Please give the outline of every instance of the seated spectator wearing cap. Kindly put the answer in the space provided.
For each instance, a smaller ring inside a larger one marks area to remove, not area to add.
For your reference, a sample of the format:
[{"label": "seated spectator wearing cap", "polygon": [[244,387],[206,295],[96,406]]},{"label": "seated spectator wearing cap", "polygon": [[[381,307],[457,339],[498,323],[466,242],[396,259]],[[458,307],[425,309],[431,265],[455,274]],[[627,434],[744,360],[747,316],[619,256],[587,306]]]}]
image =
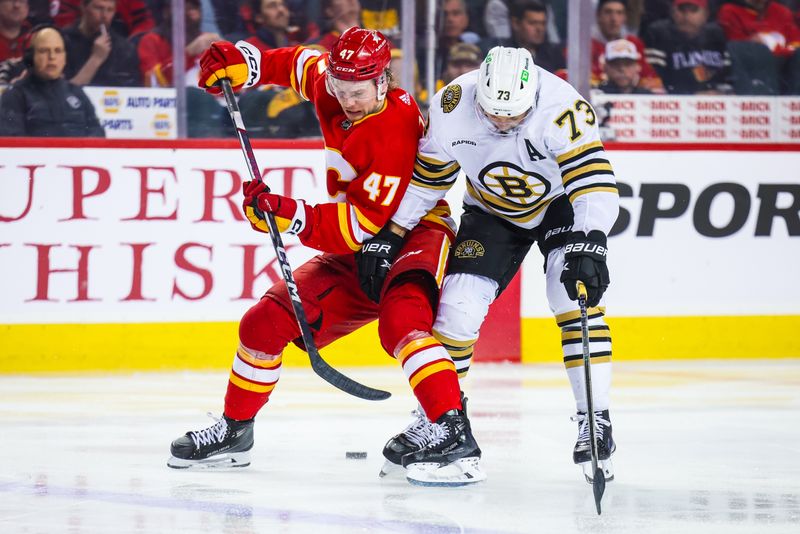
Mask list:
[{"label": "seated spectator wearing cap", "polygon": [[605,46],[610,41],[621,39],[626,39],[635,44],[640,57],[639,61],[641,68],[641,85],[648,88],[654,92],[663,93],[664,89],[660,79],[653,67],[647,63],[644,57],[644,44],[639,38],[629,32],[626,25],[627,21],[627,16],[626,12],[627,4],[626,0],[599,0],[596,11],[596,26],[592,28],[591,51],[591,86],[596,87],[605,80],[604,63]]},{"label": "seated spectator wearing cap", "polygon": [[[142,36],[138,44],[137,51],[139,58],[139,63],[145,86],[164,87],[169,87],[173,85],[173,61],[171,27],[171,4],[169,0],[165,0],[161,7],[161,15],[162,21],[155,30]],[[202,15],[200,0],[185,0],[185,67],[187,72],[195,72],[186,76],[186,85],[193,86],[197,84],[197,64],[199,57],[214,41],[221,40],[220,36],[214,33],[205,33],[200,30]]]},{"label": "seated spectator wearing cap", "polygon": [[110,26],[116,10],[116,0],[82,0],[81,5],[82,12],[81,17],[74,25],[64,30],[64,36],[68,53],[65,76],[78,85],[119,86],[142,86],[135,47]]},{"label": "seated spectator wearing cap", "polygon": [[361,20],[361,5],[359,0],[323,0],[322,5],[322,11],[325,21],[325,26],[329,30],[313,43],[322,47],[326,50],[330,50],[341,34],[350,27],[362,27]]},{"label": "seated spectator wearing cap", "polygon": [[35,31],[31,36],[29,48],[26,52],[25,59],[29,74],[13,84],[4,92],[0,101],[0,136],[79,137],[83,136],[104,137],[104,131],[97,118],[93,106],[80,87],[68,82],[63,76],[66,60],[64,40],[59,30],[51,26]]},{"label": "seated spectator wearing cap", "polygon": [[780,92],[800,95],[800,30],[794,20],[791,10],[777,2],[769,0],[740,0],[722,6],[717,15],[717,19],[729,41],[729,50],[731,54],[735,89],[737,93],[752,94],[773,94]]},{"label": "seated spectator wearing cap", "polygon": [[555,73],[566,68],[566,62],[563,50],[561,46],[549,42],[547,37],[548,13],[545,5],[537,0],[520,0],[509,5],[511,33],[511,39],[488,39],[481,43],[482,48],[487,51],[495,46],[501,46],[527,49],[531,54],[536,64],[546,70]]},{"label": "seated spectator wearing cap", "polygon": [[606,78],[597,88],[601,92],[609,94],[653,94],[650,90],[640,85],[641,74],[640,55],[634,43],[624,39],[607,42],[604,54],[605,58],[604,66]]},{"label": "seated spectator wearing cap", "polygon": [[674,0],[670,19],[658,21],[650,25],[644,37],[648,62],[654,66],[668,92],[672,94],[725,94],[731,92],[730,77],[730,59],[727,51],[725,35],[717,23],[708,22],[709,14],[707,0]]},{"label": "seated spectator wearing cap", "polygon": [[[110,27],[114,28],[115,32],[127,38],[136,35],[152,30],[156,26],[151,12],[147,0],[124,0],[118,2]],[[55,24],[60,27],[69,27],[81,18],[83,10],[82,5],[86,3],[82,0],[60,0],[56,2],[50,2],[56,5],[58,10],[53,19]]]},{"label": "seated spectator wearing cap", "polygon": [[436,88],[437,91],[446,85],[450,83],[456,78],[466,73],[477,69],[481,65],[484,56],[481,50],[478,46],[467,43],[459,43],[451,47],[448,56],[448,60],[442,75],[442,86]]}]

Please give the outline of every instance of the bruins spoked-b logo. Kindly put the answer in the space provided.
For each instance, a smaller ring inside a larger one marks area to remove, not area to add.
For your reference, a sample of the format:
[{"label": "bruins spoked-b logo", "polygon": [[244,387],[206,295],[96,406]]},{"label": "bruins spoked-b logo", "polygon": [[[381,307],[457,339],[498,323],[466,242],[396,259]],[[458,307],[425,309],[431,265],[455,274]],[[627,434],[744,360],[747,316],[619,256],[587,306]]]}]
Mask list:
[{"label": "bruins spoked-b logo", "polygon": [[480,242],[470,239],[459,243],[455,250],[455,257],[463,259],[475,258],[484,256],[485,252],[484,246]]},{"label": "bruins spoked-b logo", "polygon": [[455,84],[447,86],[443,93],[441,101],[442,108],[444,113],[449,113],[454,110],[460,101],[462,94],[462,90],[461,85]]},{"label": "bruins spoked-b logo", "polygon": [[515,220],[528,220],[534,216],[543,205],[543,201],[551,190],[551,185],[541,174],[523,169],[513,163],[505,161],[498,161],[489,164],[482,169],[477,179],[482,187],[473,189],[475,195],[486,205],[495,211]]}]

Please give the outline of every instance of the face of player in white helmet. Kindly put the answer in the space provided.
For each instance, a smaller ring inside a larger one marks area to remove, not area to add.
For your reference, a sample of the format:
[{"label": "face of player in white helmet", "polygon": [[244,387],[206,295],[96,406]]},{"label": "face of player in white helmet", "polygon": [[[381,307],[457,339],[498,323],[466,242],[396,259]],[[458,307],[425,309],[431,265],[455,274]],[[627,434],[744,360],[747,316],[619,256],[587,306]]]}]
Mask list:
[{"label": "face of player in white helmet", "polygon": [[349,121],[354,122],[363,118],[379,109],[384,99],[380,98],[379,84],[374,80],[350,81],[338,79],[328,73],[327,80],[327,88],[329,93],[336,98]]},{"label": "face of player in white helmet", "polygon": [[531,108],[521,114],[513,117],[497,116],[488,113],[476,102],[476,112],[484,125],[493,133],[504,135],[509,135],[517,132],[527,121],[531,114]]}]

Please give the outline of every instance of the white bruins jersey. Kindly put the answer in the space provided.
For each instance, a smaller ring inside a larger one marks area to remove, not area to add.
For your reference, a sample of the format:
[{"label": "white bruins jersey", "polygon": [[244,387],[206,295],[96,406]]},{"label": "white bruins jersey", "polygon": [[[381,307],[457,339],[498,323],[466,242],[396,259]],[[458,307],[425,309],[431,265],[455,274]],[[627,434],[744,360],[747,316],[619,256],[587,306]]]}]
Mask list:
[{"label": "white bruins jersey", "polygon": [[599,136],[597,118],[593,109],[568,83],[536,66],[539,76],[539,85],[533,112],[516,132],[504,135],[490,131],[475,100],[475,88],[479,72],[475,71],[462,75],[435,95],[430,110],[426,132],[420,143],[411,183],[392,221],[410,230],[445,195],[463,170],[468,180],[464,203],[502,218],[522,228],[531,229],[540,224],[549,203],[566,193],[574,209],[574,231],[600,230],[607,235],[617,217],[619,201],[615,178]]}]

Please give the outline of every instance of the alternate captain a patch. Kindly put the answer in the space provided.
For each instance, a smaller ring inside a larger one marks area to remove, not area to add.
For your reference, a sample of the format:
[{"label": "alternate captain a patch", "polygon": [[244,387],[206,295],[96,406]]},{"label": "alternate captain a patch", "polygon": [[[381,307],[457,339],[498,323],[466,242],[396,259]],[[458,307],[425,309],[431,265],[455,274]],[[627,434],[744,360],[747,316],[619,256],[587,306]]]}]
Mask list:
[{"label": "alternate captain a patch", "polygon": [[481,243],[475,240],[469,239],[458,244],[455,250],[454,254],[456,258],[475,258],[483,256],[485,253],[485,248]]},{"label": "alternate captain a patch", "polygon": [[460,101],[462,94],[462,89],[460,85],[456,84],[447,86],[444,91],[441,100],[442,109],[444,113],[449,113],[454,110]]}]

